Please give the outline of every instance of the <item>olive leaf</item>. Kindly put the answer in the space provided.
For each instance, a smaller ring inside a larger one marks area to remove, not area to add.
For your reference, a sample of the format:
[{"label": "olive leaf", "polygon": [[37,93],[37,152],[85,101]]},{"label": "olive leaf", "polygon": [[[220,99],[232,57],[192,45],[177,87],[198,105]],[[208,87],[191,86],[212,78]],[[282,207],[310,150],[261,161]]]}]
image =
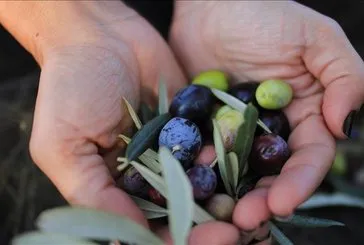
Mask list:
[{"label": "olive leaf", "polygon": [[346,225],[340,222],[328,219],[319,218],[306,216],[296,214],[292,214],[289,218],[283,219],[276,217],[275,216],[274,220],[281,223],[288,224],[294,226],[312,228],[326,227],[335,226],[344,226]]},{"label": "olive leaf", "polygon": [[216,154],[218,161],[218,165],[221,177],[224,185],[227,192],[230,196],[233,196],[233,192],[230,184],[229,175],[231,172],[229,164],[227,164],[227,160],[228,162],[226,151],[224,146],[223,141],[222,135],[219,127],[216,121],[216,119],[212,119],[213,125],[213,137],[215,148]]},{"label": "olive leaf", "polygon": [[139,208],[146,211],[155,212],[164,213],[168,213],[168,210],[153,203],[138,197],[129,194],[130,198],[136,203]]},{"label": "olive leaf", "polygon": [[126,151],[126,157],[129,161],[133,161],[137,158],[143,153],[152,145],[154,141],[159,135],[160,131],[166,123],[171,119],[171,115],[168,113],[157,116],[153,119],[143,126],[140,130],[136,132],[131,141],[127,146]]},{"label": "olive leaf", "polygon": [[[245,110],[247,106],[247,104],[246,104],[240,100],[229,94],[228,93],[217,89],[211,88],[212,93],[220,100],[226,104],[239,111],[243,113],[244,113]],[[271,130],[258,118],[256,121],[256,123],[266,131],[266,132],[271,133]]]},{"label": "olive leaf", "polygon": [[349,194],[343,193],[335,193],[331,194],[321,193],[316,193],[298,207],[297,209],[302,210],[309,209],[326,207],[335,206],[340,206],[351,207],[360,208],[364,209],[364,199],[362,198],[353,196]]},{"label": "olive leaf", "polygon": [[11,242],[12,245],[38,245],[42,244],[63,245],[97,245],[99,244],[83,239],[79,238],[61,234],[53,233],[45,233],[37,231],[31,231],[14,237]]},{"label": "olive leaf", "polygon": [[124,96],[123,98],[124,102],[126,105],[129,113],[133,120],[135,124],[139,131],[140,128],[142,128],[142,124],[137,114],[131,105],[127,100]]},{"label": "olive leaf", "polygon": [[167,202],[169,213],[169,228],[175,245],[182,245],[187,244],[188,236],[193,223],[193,219],[194,198],[192,190],[192,186],[181,164],[166,147],[159,148],[160,162],[163,167],[163,174],[166,185],[166,194],[168,197]]},{"label": "olive leaf", "polygon": [[155,212],[151,211],[142,210],[144,215],[146,219],[153,219],[160,218],[168,216],[168,213]]},{"label": "olive leaf", "polygon": [[[161,172],[161,168],[159,163],[157,159],[158,158],[158,154],[154,151],[149,148],[137,158],[144,164],[154,172],[158,174]],[[125,143],[129,144],[131,141],[131,139],[124,135],[120,134],[119,137],[124,140]],[[127,158],[117,158],[123,161],[126,166],[128,166]],[[118,167],[119,172],[120,170],[123,166],[119,167],[121,168]]]},{"label": "olive leaf", "polygon": [[168,112],[169,106],[168,97],[168,93],[166,85],[162,79],[159,82],[159,105],[158,103],[159,114],[164,114]]},{"label": "olive leaf", "polygon": [[290,241],[280,229],[275,225],[271,222],[268,222],[270,229],[272,235],[275,240],[281,245],[294,245],[292,241]]},{"label": "olive leaf", "polygon": [[255,187],[256,183],[258,182],[261,177],[257,175],[253,174],[249,174],[249,175],[244,176],[244,178],[239,179],[238,188],[237,186],[236,193],[236,200],[240,199],[241,198]]},{"label": "olive leaf", "polygon": [[228,155],[228,161],[230,166],[231,172],[231,177],[229,177],[231,186],[234,193],[235,195],[235,192],[237,189],[239,177],[239,166],[238,157],[236,153],[234,152],[229,152]]},{"label": "olive leaf", "polygon": [[[135,167],[138,171],[148,183],[152,186],[164,197],[168,200],[169,197],[167,196],[165,183],[162,177],[156,174],[141,164],[133,160],[130,164]],[[194,204],[194,208],[193,221],[198,224],[215,220],[211,215],[195,203]]]},{"label": "olive leaf", "polygon": [[81,207],[58,207],[49,210],[43,211],[39,216],[36,222],[37,227],[44,232],[52,232],[77,236],[81,238],[86,238],[100,240],[119,240],[128,243],[162,245],[165,243],[150,231],[139,224],[126,217],[117,215],[99,210]]},{"label": "olive leaf", "polygon": [[141,121],[145,124],[149,122],[151,120],[156,116],[154,112],[152,111],[148,105],[142,102],[140,105],[140,115]]},{"label": "olive leaf", "polygon": [[249,154],[250,154],[254,138],[256,127],[256,121],[258,117],[258,111],[250,102],[244,112],[244,121],[240,126],[238,130],[237,137],[233,148],[233,152],[237,154],[239,161],[239,179],[241,179]]}]

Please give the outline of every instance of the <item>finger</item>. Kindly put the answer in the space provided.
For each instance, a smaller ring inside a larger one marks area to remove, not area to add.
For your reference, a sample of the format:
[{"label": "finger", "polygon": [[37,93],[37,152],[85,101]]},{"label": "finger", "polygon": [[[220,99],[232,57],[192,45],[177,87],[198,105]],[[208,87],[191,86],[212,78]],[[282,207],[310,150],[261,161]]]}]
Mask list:
[{"label": "finger", "polygon": [[268,207],[274,215],[281,216],[286,216],[292,214],[295,208],[308,198],[320,184],[328,171],[334,159],[335,151],[335,142],[325,125],[322,117],[318,115],[312,115],[300,123],[293,131],[288,142],[292,155],[282,169],[280,174],[272,181],[272,185],[268,193]]},{"label": "finger", "polygon": [[[221,222],[206,222],[208,223],[203,223],[196,226],[192,229],[189,235],[188,242],[189,245],[203,245],[207,244],[212,245],[235,245],[239,241],[240,235],[238,229],[232,225],[227,223]],[[173,240],[171,235],[167,227],[162,227],[156,231],[156,234],[162,238],[166,245],[173,245]]]},{"label": "finger", "polygon": [[[334,135],[341,138],[346,137],[343,131],[344,121],[351,111],[359,108],[364,100],[364,63],[349,41],[342,29],[335,21],[320,15],[310,20],[308,25],[306,50],[303,56],[303,59],[308,69],[315,77],[319,79],[325,88],[325,92],[322,106],[324,118],[327,125]],[[350,131],[347,135],[350,136]]]},{"label": "finger", "polygon": [[248,231],[252,231],[257,228],[266,221],[270,218],[271,214],[269,208],[267,204],[268,192],[268,188],[262,187],[261,188],[257,188],[248,193],[240,199],[237,203],[233,213],[233,223],[237,226],[243,230]]}]

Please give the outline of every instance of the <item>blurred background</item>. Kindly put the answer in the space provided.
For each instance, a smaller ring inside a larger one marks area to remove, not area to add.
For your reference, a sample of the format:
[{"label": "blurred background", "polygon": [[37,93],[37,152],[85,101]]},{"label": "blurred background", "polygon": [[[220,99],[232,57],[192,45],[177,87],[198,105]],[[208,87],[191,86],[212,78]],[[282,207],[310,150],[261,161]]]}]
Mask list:
[{"label": "blurred background", "polygon": [[[37,90],[40,71],[34,60],[13,38],[9,33],[0,26],[0,190],[0,244],[9,244],[9,239],[17,234],[34,228],[34,220],[41,211],[56,206],[66,204],[53,185],[34,164],[29,156],[28,145]],[[338,142],[338,150],[334,168],[329,174],[315,196],[328,203],[325,207],[312,207],[306,206],[301,212],[319,217],[333,219],[345,223],[348,227],[342,228],[308,229],[281,227],[294,244],[311,245],[339,245],[364,244],[364,200],[364,175],[363,130],[357,130],[359,138],[352,142]],[[363,59],[364,57],[364,35],[361,30],[364,22],[364,1],[297,1],[333,18],[340,23],[352,43]],[[172,1],[126,1],[149,20],[166,38],[167,36],[173,6]],[[338,202],[342,203],[339,207]]]}]

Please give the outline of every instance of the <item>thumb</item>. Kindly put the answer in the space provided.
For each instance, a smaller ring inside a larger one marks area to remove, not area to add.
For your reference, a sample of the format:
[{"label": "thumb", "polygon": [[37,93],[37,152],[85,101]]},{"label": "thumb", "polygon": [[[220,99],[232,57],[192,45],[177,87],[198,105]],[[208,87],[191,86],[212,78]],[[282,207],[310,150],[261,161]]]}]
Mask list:
[{"label": "thumb", "polygon": [[305,33],[309,33],[306,46],[306,50],[303,59],[307,68],[314,76],[320,80],[325,89],[322,107],[324,118],[328,127],[334,135],[340,138],[352,137],[353,133],[352,129],[357,113],[355,111],[359,109],[364,99],[364,65],[362,60],[349,41],[339,24],[325,16],[320,24],[314,23],[308,24],[309,30]]}]

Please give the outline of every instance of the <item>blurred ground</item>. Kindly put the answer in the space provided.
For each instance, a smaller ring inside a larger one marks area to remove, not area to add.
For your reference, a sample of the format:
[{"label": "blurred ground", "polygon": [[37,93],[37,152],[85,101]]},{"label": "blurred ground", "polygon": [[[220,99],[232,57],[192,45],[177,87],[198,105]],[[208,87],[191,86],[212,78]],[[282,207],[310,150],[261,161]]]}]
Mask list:
[{"label": "blurred ground", "polygon": [[[29,54],[4,30],[0,30],[0,143],[0,244],[6,244],[13,235],[33,228],[34,218],[43,210],[58,205],[64,204],[64,201],[52,184],[37,168],[30,159],[28,151],[28,143],[32,120],[32,116],[39,78],[39,69]],[[303,229],[283,228],[287,235],[298,245],[343,245],[364,244],[364,234],[362,230],[364,223],[364,210],[340,207],[319,209],[308,213],[320,217],[334,219],[348,224],[348,228],[312,229]],[[364,2],[357,1],[337,2],[299,1],[335,19],[340,23],[355,47],[362,57],[364,56],[364,36],[362,30]],[[166,37],[168,28],[169,14],[173,5],[169,1],[165,2],[159,1],[134,1],[133,5],[138,5],[138,10],[150,20]],[[361,155],[351,162],[355,165],[361,164],[363,157]]]}]

